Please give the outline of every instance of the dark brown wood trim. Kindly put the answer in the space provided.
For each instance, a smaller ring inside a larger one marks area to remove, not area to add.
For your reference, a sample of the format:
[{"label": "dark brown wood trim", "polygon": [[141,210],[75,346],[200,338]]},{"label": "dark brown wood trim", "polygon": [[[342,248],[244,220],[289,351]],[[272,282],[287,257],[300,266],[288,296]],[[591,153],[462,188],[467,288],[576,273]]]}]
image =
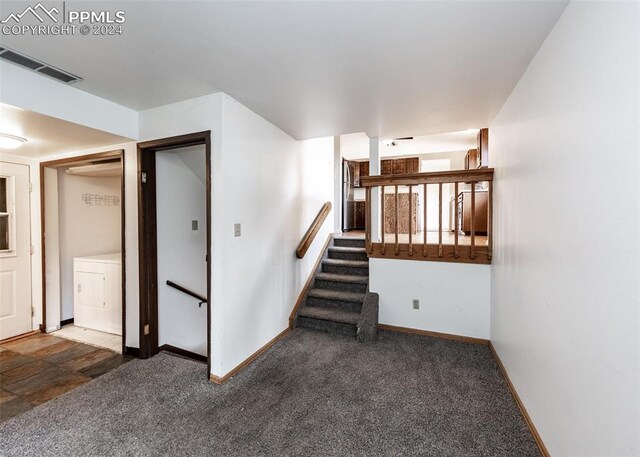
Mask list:
[{"label": "dark brown wood trim", "polygon": [[111,158],[119,158],[123,153],[123,149],[114,150],[77,156],[67,157],[59,159],[41,162],[40,163],[41,167],[57,168],[73,164],[79,164],[110,159]]},{"label": "dark brown wood trim", "polygon": [[0,339],[0,344],[3,344],[18,340],[32,336],[36,334],[43,333],[39,330],[33,330],[28,332],[18,335],[1,340]]},{"label": "dark brown wood trim", "polygon": [[361,187],[369,187],[403,185],[432,184],[463,182],[472,182],[493,181],[494,168],[481,168],[483,169],[465,170],[456,170],[437,172],[410,173],[391,175],[377,175],[364,177],[360,177]]},{"label": "dark brown wood trim", "polygon": [[126,310],[125,306],[126,298],[126,198],[126,192],[125,188],[126,174],[125,164],[126,160],[124,150],[122,150],[121,153],[121,260],[121,290],[123,303],[122,324],[122,354],[125,354],[126,348]]},{"label": "dark brown wood trim", "polygon": [[491,260],[488,257],[488,246],[475,246],[475,258],[471,258],[471,251],[470,246],[458,246],[458,257],[456,257],[455,245],[442,245],[442,256],[439,256],[439,244],[428,244],[425,257],[423,249],[418,249],[414,250],[413,255],[409,255],[409,244],[400,244],[398,255],[388,250],[383,252],[383,243],[372,243],[372,250],[368,257],[373,258],[381,258],[409,260],[424,261],[431,261],[457,263],[478,264],[491,264]]},{"label": "dark brown wood trim", "polygon": [[[211,180],[211,131],[205,131],[138,143],[138,217],[140,320],[139,324],[140,344],[140,357],[145,358],[153,356],[159,351],[158,342],[157,256],[156,204],[155,152],[181,148],[194,145],[205,145],[206,189],[207,253],[207,370],[209,375],[211,366],[211,270],[212,266],[211,247],[212,242],[211,233],[212,229],[211,198],[212,185]],[[146,173],[146,183],[142,184],[142,173]],[[148,324],[148,334],[145,336],[145,328]]]},{"label": "dark brown wood trim", "polygon": [[323,258],[324,253],[333,237],[333,234],[329,234],[315,263],[308,277],[306,282],[303,287],[290,314],[289,319],[289,328],[293,330],[293,327],[295,316],[300,306],[307,291],[312,283],[315,276],[318,268]]},{"label": "dark brown wood trim", "polygon": [[438,338],[467,343],[486,345],[490,344],[489,340],[485,339],[451,334],[403,327],[395,326],[384,324],[378,324],[378,329],[418,335]]},{"label": "dark brown wood trim", "polygon": [[136,358],[140,358],[140,350],[141,349],[132,347],[126,346],[123,352],[124,355]]},{"label": "dark brown wood trim", "polygon": [[210,373],[209,379],[216,384],[222,384],[227,381],[234,376],[240,371],[254,361],[265,352],[269,349],[288,333],[291,329],[287,328],[280,333],[266,344],[255,352],[241,363],[224,376],[219,377]]},{"label": "dark brown wood trim", "polygon": [[523,403],[514,386],[504,365],[498,355],[492,342],[489,342],[489,348],[504,378],[517,406],[518,407],[538,446],[541,453],[544,457],[550,457],[550,454],[545,445]]},{"label": "dark brown wood trim", "polygon": [[311,245],[331,210],[331,202],[324,203],[305,234],[297,248],[296,255],[298,259],[302,259]]},{"label": "dark brown wood trim", "polygon": [[39,162],[40,186],[40,212],[41,234],[42,302],[42,317],[40,327],[41,333],[46,333],[46,276],[45,203],[45,176],[44,172],[45,168],[58,168],[70,165],[119,158],[121,163],[121,238],[122,302],[122,349],[124,355],[126,347],[126,257],[125,234],[126,225],[125,220],[125,215],[126,211],[125,204],[126,200],[125,189],[125,153],[123,148],[115,150],[69,157],[48,161]]},{"label": "dark brown wood trim", "polygon": [[163,344],[158,348],[160,352],[164,351],[201,362],[207,363],[208,357],[186,350],[167,344]]}]

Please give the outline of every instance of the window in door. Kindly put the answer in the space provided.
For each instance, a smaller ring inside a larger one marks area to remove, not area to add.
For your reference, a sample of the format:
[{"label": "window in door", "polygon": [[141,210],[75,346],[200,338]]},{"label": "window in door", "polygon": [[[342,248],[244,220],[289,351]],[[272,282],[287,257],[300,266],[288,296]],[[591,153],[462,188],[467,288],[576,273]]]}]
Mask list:
[{"label": "window in door", "polygon": [[11,202],[12,197],[11,186],[11,178],[7,177],[0,177],[0,254],[6,254],[12,252],[14,233],[13,221],[14,221],[12,212],[15,205]]}]

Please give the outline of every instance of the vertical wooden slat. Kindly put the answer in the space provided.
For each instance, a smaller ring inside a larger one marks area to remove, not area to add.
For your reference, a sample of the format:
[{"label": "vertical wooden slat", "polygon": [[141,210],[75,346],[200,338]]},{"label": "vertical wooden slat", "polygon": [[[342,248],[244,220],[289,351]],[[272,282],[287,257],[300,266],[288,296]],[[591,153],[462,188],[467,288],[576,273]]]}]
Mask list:
[{"label": "vertical wooden slat", "polygon": [[489,180],[488,185],[488,205],[487,228],[488,260],[491,260],[492,256],[492,236],[493,238],[492,229],[492,222],[493,200],[493,182]]},{"label": "vertical wooden slat", "polygon": [[371,187],[367,187],[365,194],[365,243],[367,251],[371,254],[371,240],[370,236],[371,224],[370,202],[371,198]]},{"label": "vertical wooden slat", "polygon": [[423,186],[423,201],[424,199],[423,208],[423,255],[425,258],[428,254],[427,246],[428,244],[427,233],[427,185],[426,182]]},{"label": "vertical wooden slat", "polygon": [[470,255],[471,259],[475,259],[475,215],[476,211],[475,198],[476,200],[475,191],[476,182],[471,182],[471,220],[470,222],[471,236]]},{"label": "vertical wooden slat", "polygon": [[399,255],[399,206],[398,189],[398,185],[395,185],[395,255]]},{"label": "vertical wooden slat", "polygon": [[413,226],[412,222],[413,208],[412,189],[413,185],[409,185],[409,225],[408,223],[409,233],[408,237],[409,241],[409,244],[408,248],[409,256],[413,256],[412,234]]},{"label": "vertical wooden slat", "polygon": [[443,184],[439,182],[439,235],[438,233],[439,238],[438,257],[442,257],[443,253],[442,249],[442,228],[443,224],[442,217],[442,204]]},{"label": "vertical wooden slat", "polygon": [[458,236],[459,227],[458,208],[459,208],[458,195],[459,185],[458,182],[455,183],[454,196],[455,205],[454,208],[454,257],[458,259],[459,253],[459,246],[458,248],[459,243]]},{"label": "vertical wooden slat", "polygon": [[382,244],[381,248],[381,252],[384,256],[385,252],[385,248],[386,244],[385,237],[385,214],[384,210],[385,206],[385,186],[381,186],[381,204],[380,208],[381,216],[381,228],[382,238],[381,242]]}]

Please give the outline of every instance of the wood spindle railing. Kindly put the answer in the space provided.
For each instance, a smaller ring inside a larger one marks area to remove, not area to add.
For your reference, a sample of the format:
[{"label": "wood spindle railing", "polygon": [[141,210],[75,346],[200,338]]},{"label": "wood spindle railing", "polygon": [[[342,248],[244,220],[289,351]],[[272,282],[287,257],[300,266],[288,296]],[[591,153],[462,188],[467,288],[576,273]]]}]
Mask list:
[{"label": "wood spindle railing", "polygon": [[395,244],[394,251],[396,256],[399,255],[399,206],[398,189],[398,185],[396,185],[395,188],[395,240]]},{"label": "wood spindle railing", "polygon": [[439,230],[438,237],[438,257],[442,257],[443,253],[442,234],[443,223],[442,218],[442,202],[443,184],[441,181],[439,184],[439,227],[438,232]]},{"label": "wood spindle railing", "polygon": [[428,232],[427,217],[427,206],[428,208],[427,201],[428,203],[427,194],[427,185],[425,182],[423,185],[423,201],[424,199],[423,211],[424,215],[423,216],[423,257],[428,257],[428,240],[427,236]]},{"label": "wood spindle railing", "polygon": [[475,212],[476,204],[475,192],[476,182],[472,180],[471,185],[471,207],[474,209],[471,211],[470,218],[471,242],[470,251],[470,255],[471,259],[475,259]]},{"label": "wood spindle railing", "polygon": [[[366,188],[366,210],[365,235],[367,251],[371,257],[384,257],[471,263],[490,263],[492,255],[493,218],[493,169],[481,168],[473,170],[458,170],[443,172],[421,173],[361,177],[361,185]],[[428,232],[428,217],[429,213],[428,194],[429,184],[438,184],[437,210],[438,214],[438,231],[437,246],[434,241],[429,245]],[[446,202],[450,211],[454,212],[447,229],[445,241],[444,213],[444,184],[453,186],[454,194],[452,202]],[[372,206],[380,204],[380,241],[372,239]],[[422,185],[423,208],[419,211],[419,200],[413,199],[414,188]],[[372,188],[380,188],[381,198],[376,202],[372,201]],[[393,255],[387,247],[387,234],[393,237]],[[401,186],[408,188],[408,204],[404,202],[405,193],[399,191]],[[420,211],[422,215],[422,236],[413,236],[420,230],[419,219]],[[422,242],[422,255],[415,255],[416,250]],[[393,187],[393,194],[386,195],[386,188]],[[476,186],[480,183],[487,183],[482,186]],[[486,214],[487,220],[485,224],[484,218]],[[453,228],[453,236],[449,233]]]},{"label": "wood spindle railing", "polygon": [[408,192],[409,199],[408,226],[409,248],[408,246],[409,252],[409,256],[413,256],[413,249],[412,238],[413,226],[412,222],[413,216],[413,200],[412,185],[409,185],[409,194]]},{"label": "wood spindle railing", "polygon": [[381,237],[382,248],[382,253],[385,254],[386,240],[385,233],[386,235],[385,220],[385,186],[381,186],[381,196],[382,194],[381,200],[382,202],[380,206],[381,221],[380,222],[382,236]]},{"label": "wood spindle railing", "polygon": [[459,219],[458,215],[459,207],[459,200],[458,196],[459,192],[459,184],[457,181],[454,186],[455,187],[454,192],[454,252],[454,257],[458,259],[459,253],[459,238],[458,240],[459,232]]}]

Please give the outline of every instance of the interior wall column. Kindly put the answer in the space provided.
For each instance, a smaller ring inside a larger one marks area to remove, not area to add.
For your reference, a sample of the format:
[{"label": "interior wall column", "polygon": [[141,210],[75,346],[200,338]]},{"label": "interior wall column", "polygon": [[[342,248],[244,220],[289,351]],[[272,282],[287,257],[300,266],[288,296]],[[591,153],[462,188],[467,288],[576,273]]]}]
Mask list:
[{"label": "interior wall column", "polygon": [[[372,241],[376,242],[380,241],[380,192],[379,188],[372,188],[371,195],[372,200],[371,205],[371,237]],[[369,140],[369,173],[371,176],[380,174],[380,142],[379,137],[371,137]]]},{"label": "interior wall column", "polygon": [[334,141],[333,152],[334,190],[333,203],[334,233],[341,233],[342,229],[342,161],[340,145],[340,135],[333,137]]}]

